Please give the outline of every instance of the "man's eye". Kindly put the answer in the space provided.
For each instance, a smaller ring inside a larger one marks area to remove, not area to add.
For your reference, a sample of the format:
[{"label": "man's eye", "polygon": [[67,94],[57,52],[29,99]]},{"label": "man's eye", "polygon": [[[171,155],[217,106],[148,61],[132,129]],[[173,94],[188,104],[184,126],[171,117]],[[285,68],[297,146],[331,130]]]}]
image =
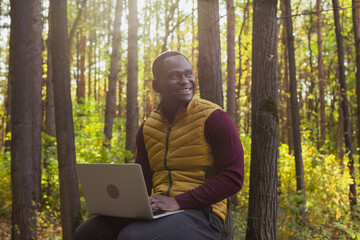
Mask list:
[{"label": "man's eye", "polygon": [[194,75],[193,74],[190,70],[189,72],[186,72],[185,75],[186,77],[190,77]]},{"label": "man's eye", "polygon": [[173,79],[178,79],[179,78],[179,74],[172,74],[168,76],[170,77],[168,78]]}]

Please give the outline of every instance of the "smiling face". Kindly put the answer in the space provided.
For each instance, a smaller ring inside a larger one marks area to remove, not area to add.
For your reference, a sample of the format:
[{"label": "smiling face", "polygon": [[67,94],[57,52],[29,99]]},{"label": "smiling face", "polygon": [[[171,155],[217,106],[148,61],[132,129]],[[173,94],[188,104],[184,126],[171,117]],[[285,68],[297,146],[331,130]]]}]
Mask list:
[{"label": "smiling face", "polygon": [[154,79],[153,83],[153,87],[156,92],[160,93],[164,102],[166,106],[173,108],[175,110],[182,106],[186,107],[191,100],[195,92],[196,86],[196,81],[190,64],[184,56],[180,55],[171,56],[164,59],[162,65],[161,72],[158,79]]}]

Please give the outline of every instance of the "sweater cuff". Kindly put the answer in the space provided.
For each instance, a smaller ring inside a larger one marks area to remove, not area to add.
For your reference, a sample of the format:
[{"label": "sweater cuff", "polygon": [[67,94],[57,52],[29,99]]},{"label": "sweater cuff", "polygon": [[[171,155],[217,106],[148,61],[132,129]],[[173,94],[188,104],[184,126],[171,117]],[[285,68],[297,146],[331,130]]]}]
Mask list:
[{"label": "sweater cuff", "polygon": [[175,196],[175,200],[176,200],[180,208],[180,209],[184,209],[195,208],[201,207],[201,203],[200,205],[197,200],[189,193],[191,192],[185,192],[185,193]]}]

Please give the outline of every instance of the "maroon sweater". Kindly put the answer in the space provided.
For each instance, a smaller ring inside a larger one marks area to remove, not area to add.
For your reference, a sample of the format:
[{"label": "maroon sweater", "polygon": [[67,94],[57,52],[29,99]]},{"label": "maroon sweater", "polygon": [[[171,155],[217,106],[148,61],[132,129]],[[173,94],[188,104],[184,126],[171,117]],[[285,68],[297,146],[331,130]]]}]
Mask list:
[{"label": "maroon sweater", "polygon": [[[204,130],[206,139],[211,146],[214,158],[214,163],[217,170],[217,174],[202,185],[185,193],[175,196],[175,198],[181,209],[192,208],[197,208],[207,206],[222,200],[236,193],[242,188],[244,176],[244,161],[243,148],[235,125],[230,116],[222,110],[216,110],[210,115],[206,121]],[[152,185],[152,172],[150,168],[148,157],[145,147],[143,132],[144,121],[138,131],[136,137],[136,145],[137,149],[136,153],[135,162],[141,164],[148,192],[151,193]]]}]

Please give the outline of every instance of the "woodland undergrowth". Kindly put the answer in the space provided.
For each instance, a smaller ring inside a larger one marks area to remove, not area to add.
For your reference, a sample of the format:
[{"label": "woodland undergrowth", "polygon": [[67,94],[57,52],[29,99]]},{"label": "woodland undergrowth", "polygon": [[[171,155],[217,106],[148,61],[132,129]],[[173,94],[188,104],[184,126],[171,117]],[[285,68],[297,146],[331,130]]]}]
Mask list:
[{"label": "woodland undergrowth", "polygon": [[[289,146],[283,143],[279,148],[278,171],[278,239],[314,239],[318,240],[327,239],[360,239],[360,210],[359,206],[355,207],[355,214],[351,214],[349,200],[349,186],[352,182],[347,165],[348,160],[345,156],[343,166],[335,154],[322,154],[313,146],[304,143],[302,147],[304,166],[306,190],[306,218],[304,222],[299,221],[299,208],[298,203],[303,197],[296,192],[295,160],[293,155],[289,153]],[[235,230],[234,239],[245,239],[249,187],[250,149],[251,141],[249,136],[240,136],[244,146],[245,156],[245,179],[243,188],[238,194],[238,206],[233,208],[234,224]],[[359,171],[356,171],[356,179],[359,180]],[[359,164],[356,164],[355,170],[359,170]],[[356,163],[358,163],[358,156],[356,156]]]},{"label": "woodland undergrowth", "polygon": [[[278,173],[278,239],[360,239],[360,215],[351,214],[349,203],[349,185],[351,181],[345,156],[343,165],[335,154],[322,154],[307,140],[302,146],[305,173],[306,195],[306,218],[304,222],[300,222],[298,216],[298,203],[301,197],[296,191],[295,164],[294,156],[290,153],[288,145],[282,144],[279,148]],[[106,143],[103,128],[104,122],[102,108],[92,102],[82,107],[77,106],[74,116],[76,155],[77,162],[97,162],[122,163],[126,157],[130,157],[131,153],[125,150],[125,121],[120,118],[115,118],[113,139]],[[52,137],[43,133],[43,157],[42,188],[43,194],[39,210],[37,215],[38,239],[61,239],[60,206],[59,183],[56,155],[56,140]],[[11,174],[10,169],[11,165],[10,152],[1,148],[0,161],[0,239],[10,239],[11,199]],[[233,207],[234,229],[234,239],[245,239],[249,186],[251,140],[249,135],[240,135],[244,147],[245,157],[245,179],[243,188],[238,194],[238,205]],[[358,155],[355,157],[357,178],[359,182],[359,174]],[[86,206],[82,196],[82,210],[85,218],[87,217]],[[360,211],[358,207],[355,211]]]}]

